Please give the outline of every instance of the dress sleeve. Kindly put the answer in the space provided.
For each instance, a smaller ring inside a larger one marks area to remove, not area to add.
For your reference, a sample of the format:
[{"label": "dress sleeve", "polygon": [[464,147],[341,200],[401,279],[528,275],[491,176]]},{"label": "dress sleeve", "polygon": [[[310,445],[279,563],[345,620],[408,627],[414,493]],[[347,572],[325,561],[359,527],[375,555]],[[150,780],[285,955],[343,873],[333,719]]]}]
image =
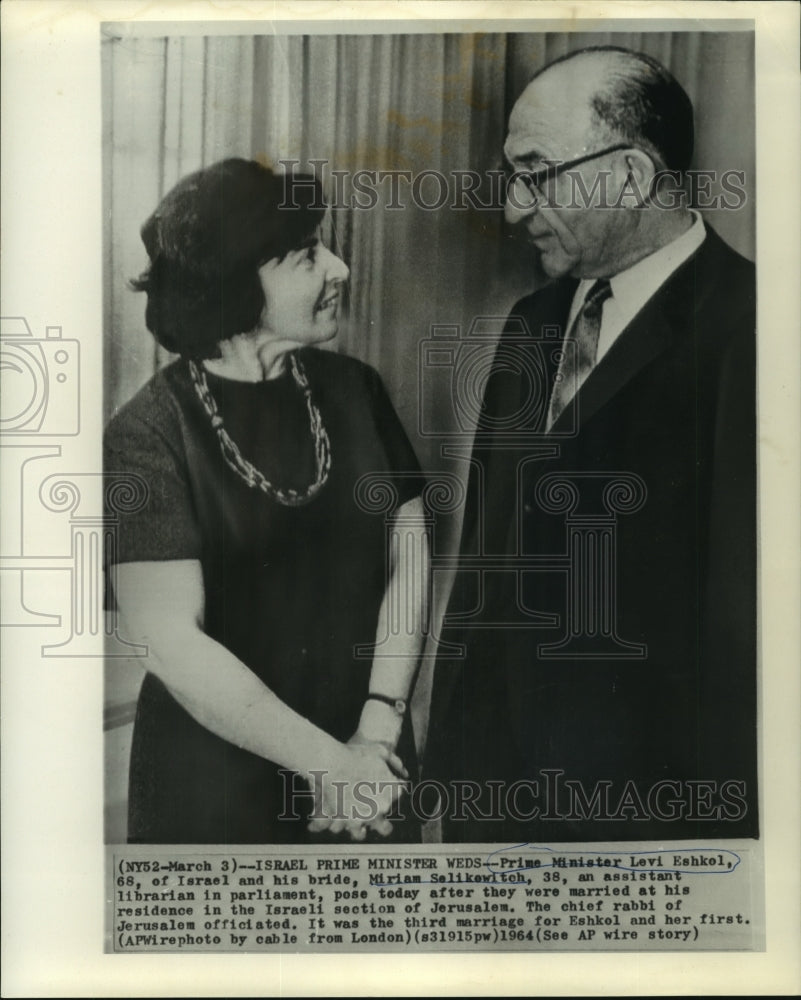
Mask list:
[{"label": "dress sleeve", "polygon": [[399,493],[400,506],[423,493],[426,482],[418,460],[404,428],[391,402],[379,375],[374,369],[369,368],[368,385],[376,430],[388,460],[388,472]]},{"label": "dress sleeve", "polygon": [[118,510],[121,504],[107,510],[107,515],[116,527],[113,551],[108,554],[107,562],[111,564],[140,561],[160,561],[201,558],[201,542],[190,485],[178,450],[169,440],[169,423],[156,409],[150,417],[123,411],[111,421],[104,434],[104,466],[107,498],[124,493],[132,477],[138,477],[144,500],[127,506],[133,509]]}]

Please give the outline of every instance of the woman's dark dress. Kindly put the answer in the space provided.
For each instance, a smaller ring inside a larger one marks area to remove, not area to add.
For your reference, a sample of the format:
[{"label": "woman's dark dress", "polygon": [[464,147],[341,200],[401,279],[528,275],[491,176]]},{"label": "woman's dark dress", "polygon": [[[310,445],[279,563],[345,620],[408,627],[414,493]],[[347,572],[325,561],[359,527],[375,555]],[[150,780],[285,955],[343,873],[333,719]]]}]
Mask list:
[{"label": "woman's dark dress", "polygon": [[[378,613],[387,582],[385,516],[361,510],[354,498],[354,485],[366,473],[387,473],[399,491],[399,505],[419,494],[422,482],[414,452],[374,370],[356,360],[329,352],[307,349],[300,354],[331,445],[332,465],[328,481],[313,500],[301,507],[285,507],[243,481],[224,462],[210,419],[197,398],[186,361],[177,361],[156,375],[111,421],[105,435],[105,472],[137,472],[149,485],[149,500],[140,512],[122,517],[115,562],[199,559],[205,588],[205,632],[230,650],[288,705],[342,742],[354,735],[368,688],[371,659],[354,657],[354,646],[375,642]],[[217,737],[183,710],[154,675],[147,673],[140,694],[134,731],[129,784],[129,841],[145,843],[299,843],[314,840],[305,830],[310,797],[301,778]],[[206,375],[228,432],[243,453],[275,486],[303,488],[314,479],[313,444],[304,397],[289,373],[269,382],[245,383]],[[406,725],[399,751],[408,767],[414,761],[411,727]],[[398,823],[394,839],[419,839],[418,825]]]}]

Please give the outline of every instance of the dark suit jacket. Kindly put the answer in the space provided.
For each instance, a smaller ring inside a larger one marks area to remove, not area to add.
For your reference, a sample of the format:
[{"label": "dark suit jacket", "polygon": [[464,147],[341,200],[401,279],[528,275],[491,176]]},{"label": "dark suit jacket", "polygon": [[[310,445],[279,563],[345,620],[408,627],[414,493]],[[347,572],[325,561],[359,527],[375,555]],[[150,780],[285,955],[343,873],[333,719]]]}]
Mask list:
[{"label": "dark suit jacket", "polygon": [[[537,408],[542,436],[521,447],[502,447],[502,436],[475,445],[461,552],[505,553],[506,557],[562,555],[562,560],[523,574],[485,572],[483,606],[461,626],[444,628],[443,638],[466,644],[466,660],[440,655],[435,673],[426,776],[445,783],[450,807],[443,819],[446,841],[570,840],[757,836],[758,829],[756,769],[756,646],[755,297],[754,268],[708,229],[704,244],[664,284],[616,340],[549,433],[544,433],[545,401]],[[581,527],[575,515],[603,513],[603,486],[616,473],[643,489],[640,506],[609,519],[604,533],[614,567],[607,610],[617,640],[558,648],[571,621],[568,605],[596,574],[599,551],[572,576],[567,573],[568,521],[543,492],[549,476],[573,481],[580,494],[569,525]],[[556,368],[546,335],[565,323],[577,282],[565,278],[516,303],[499,349],[524,319],[548,395]],[[498,417],[518,411],[532,383],[500,364],[488,379],[481,425],[499,427]],[[509,799],[482,799],[479,816],[498,812],[505,820],[475,819],[449,781],[533,781],[510,810]],[[458,573],[448,615],[477,607],[476,573]],[[532,612],[551,616],[532,627]]]}]

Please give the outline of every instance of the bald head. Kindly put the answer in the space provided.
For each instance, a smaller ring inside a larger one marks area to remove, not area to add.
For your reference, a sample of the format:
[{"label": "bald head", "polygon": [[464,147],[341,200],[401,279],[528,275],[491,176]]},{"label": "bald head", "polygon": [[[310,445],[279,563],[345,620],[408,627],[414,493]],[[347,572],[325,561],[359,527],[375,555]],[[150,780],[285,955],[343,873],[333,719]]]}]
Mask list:
[{"label": "bald head", "polygon": [[[539,75],[528,85],[514,106],[509,123],[509,135],[513,148],[507,144],[506,155],[511,162],[547,160],[557,155],[564,159],[571,159],[584,154],[596,144],[599,132],[591,101],[602,81],[600,67],[593,67],[590,73],[577,72],[570,64],[558,64]],[[525,135],[529,145],[516,143],[514,139]]]},{"label": "bald head", "polygon": [[683,171],[689,167],[693,149],[693,109],[687,94],[667,70],[651,57],[618,47],[607,46],[579,50],[555,61],[537,73],[521,96],[510,120],[510,131],[515,114],[524,114],[526,109],[550,103],[556,114],[575,120],[569,132],[584,129],[583,147],[601,143],[625,142],[642,149],[654,158],[657,167]]}]

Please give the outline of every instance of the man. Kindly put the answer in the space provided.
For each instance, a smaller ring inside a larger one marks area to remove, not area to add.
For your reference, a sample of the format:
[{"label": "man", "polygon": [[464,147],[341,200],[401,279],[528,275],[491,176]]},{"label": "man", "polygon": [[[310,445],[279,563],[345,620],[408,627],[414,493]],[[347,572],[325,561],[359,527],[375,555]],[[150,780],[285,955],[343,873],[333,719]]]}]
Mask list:
[{"label": "man", "polygon": [[[689,167],[693,144],[693,107],[679,84],[654,59],[607,46],[574,53],[539,71],[513,107],[504,151],[514,171],[505,214],[533,242],[550,283],[513,308],[488,381],[474,449],[462,541],[462,567],[452,593],[435,675],[425,776],[440,789],[444,841],[499,842],[756,836],[756,550],[754,269],[682,202],[676,177]],[[510,419],[533,411],[528,437],[510,435]],[[539,399],[530,372],[539,364],[545,374]]]}]

